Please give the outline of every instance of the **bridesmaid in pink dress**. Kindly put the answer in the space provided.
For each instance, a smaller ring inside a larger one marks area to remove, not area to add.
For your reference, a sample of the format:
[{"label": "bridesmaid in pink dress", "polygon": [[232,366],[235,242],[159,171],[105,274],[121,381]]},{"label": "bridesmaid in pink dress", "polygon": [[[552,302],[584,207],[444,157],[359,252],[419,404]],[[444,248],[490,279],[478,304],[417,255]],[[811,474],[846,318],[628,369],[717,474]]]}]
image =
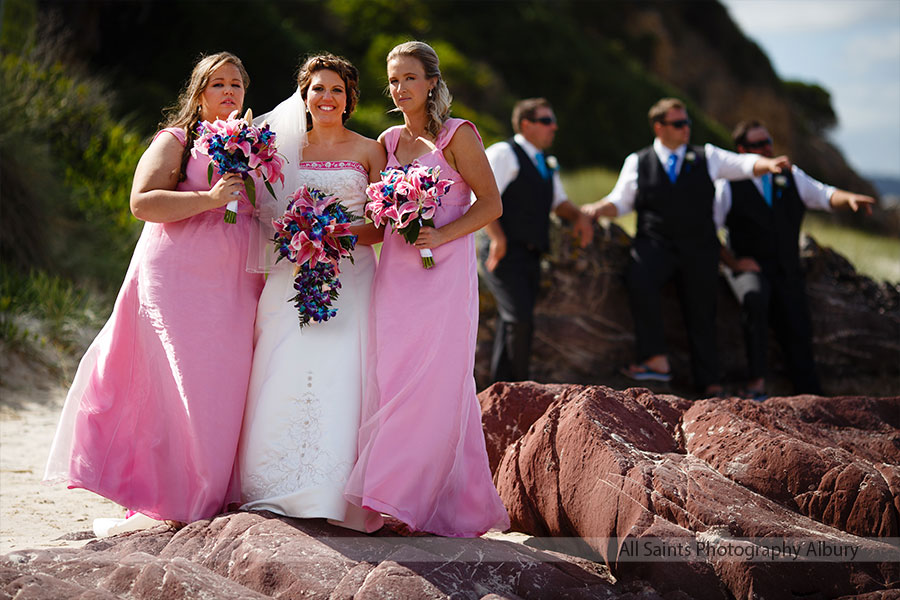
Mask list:
[{"label": "bridesmaid in pink dress", "polygon": [[[224,118],[242,107],[248,77],[240,60],[227,52],[201,58],[166,127],[157,134],[137,166],[130,200],[133,214],[145,223],[111,316],[83,357],[65,403],[44,480],[66,482],[70,488],[86,488],[152,519],[185,523],[211,517],[241,498],[234,466],[249,378],[256,307],[263,283],[262,275],[246,272],[253,207],[246,200],[240,175],[215,176],[212,188],[207,181],[207,156],[190,157],[198,121]],[[224,204],[239,198],[237,224],[224,223]]]},{"label": "bridesmaid in pink dress", "polygon": [[[360,455],[347,484],[345,495],[354,504],[397,517],[413,530],[458,537],[478,536],[493,528],[507,529],[510,521],[493,483],[488,463],[473,375],[478,312],[478,293],[474,232],[502,214],[501,200],[478,132],[469,121],[448,118],[451,98],[438,68],[438,58],[431,47],[418,41],[397,45],[387,57],[390,97],[404,116],[404,125],[391,128],[379,137],[387,150],[389,168],[417,162],[441,168],[441,177],[455,181],[434,218],[436,228],[423,227],[415,246],[407,244],[403,237],[387,230],[375,276],[370,351],[376,365],[370,370],[359,441]],[[418,251],[423,248],[433,249],[435,267],[425,270]],[[471,191],[478,200],[470,204]]]}]

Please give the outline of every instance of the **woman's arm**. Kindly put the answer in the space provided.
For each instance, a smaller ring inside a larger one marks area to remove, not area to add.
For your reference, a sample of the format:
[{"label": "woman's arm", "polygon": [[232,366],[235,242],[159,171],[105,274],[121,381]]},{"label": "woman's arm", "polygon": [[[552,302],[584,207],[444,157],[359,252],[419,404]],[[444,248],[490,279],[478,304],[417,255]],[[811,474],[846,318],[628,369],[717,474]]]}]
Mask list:
[{"label": "woman's arm", "polygon": [[433,248],[474,232],[495,220],[502,214],[502,202],[492,171],[480,139],[472,126],[460,126],[443,152],[448,161],[470,186],[476,199],[466,213],[459,218],[439,228],[422,227],[415,245],[418,249]]},{"label": "woman's arm", "polygon": [[[366,158],[365,163],[368,173],[368,181],[372,183],[380,180],[381,176],[381,171],[386,167],[386,152],[383,144],[375,140],[365,139],[365,146]],[[358,236],[357,244],[368,245],[373,245],[383,241],[384,233],[384,228],[377,228],[371,221],[366,223],[352,226],[351,231]]]},{"label": "woman's arm", "polygon": [[350,229],[353,234],[358,236],[357,245],[373,245],[383,241],[385,227],[377,228],[372,222],[366,222],[368,223],[357,225],[353,225]]},{"label": "woman's arm", "polygon": [[243,192],[243,182],[239,174],[227,174],[208,191],[175,191],[180,171],[183,146],[173,135],[165,134],[157,137],[143,154],[136,168],[130,199],[130,206],[133,215],[140,220],[161,223],[178,221],[226,204],[237,197],[230,194],[235,191],[239,193]]},{"label": "woman's arm", "polygon": [[[385,169],[386,163],[386,150],[383,142],[371,140],[367,140],[367,165],[369,180],[370,183],[376,182],[381,179],[381,172]],[[380,141],[384,134],[379,138]]]}]

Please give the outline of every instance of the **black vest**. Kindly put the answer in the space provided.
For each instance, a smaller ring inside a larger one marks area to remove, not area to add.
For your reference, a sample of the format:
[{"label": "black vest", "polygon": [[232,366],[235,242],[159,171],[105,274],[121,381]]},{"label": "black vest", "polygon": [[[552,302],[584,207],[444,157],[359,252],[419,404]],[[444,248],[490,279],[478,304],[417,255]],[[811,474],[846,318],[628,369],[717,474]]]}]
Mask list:
[{"label": "black vest", "polygon": [[519,174],[507,187],[502,195],[503,213],[499,219],[499,223],[505,234],[509,243],[517,243],[534,248],[543,252],[549,250],[549,216],[553,199],[553,178],[544,179],[525,151],[511,138],[507,141],[515,152],[519,165]]},{"label": "black vest", "polygon": [[[713,218],[714,186],[709,176],[705,154],[703,147],[687,146],[681,170],[675,182],[671,182],[654,149],[650,146],[638,152],[638,189],[635,201],[635,209],[637,213],[637,236],[645,236],[681,247],[701,247],[716,243],[716,234]],[[694,154],[693,160],[688,160],[687,155]]]},{"label": "black vest", "polygon": [[[762,266],[771,268],[776,266],[790,273],[799,272],[799,255],[798,246],[801,225],[806,208],[799,196],[792,174],[773,175],[772,196],[772,207],[768,206],[758,189],[751,180],[731,182],[732,205],[726,220],[732,252],[738,257],[752,257]],[[784,176],[785,186],[779,186],[774,180]]]}]

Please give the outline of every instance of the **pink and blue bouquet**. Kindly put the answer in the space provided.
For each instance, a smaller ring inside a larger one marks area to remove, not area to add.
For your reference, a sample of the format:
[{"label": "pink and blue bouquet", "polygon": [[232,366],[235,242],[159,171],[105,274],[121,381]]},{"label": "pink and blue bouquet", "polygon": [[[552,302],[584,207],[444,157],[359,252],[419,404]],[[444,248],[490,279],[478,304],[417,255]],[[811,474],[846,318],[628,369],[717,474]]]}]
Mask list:
[{"label": "pink and blue bouquet", "polygon": [[[366,205],[366,213],[377,227],[389,223],[394,231],[400,233],[410,245],[417,240],[421,226],[435,227],[433,217],[441,202],[441,197],[445,195],[454,182],[448,179],[440,179],[440,170],[439,166],[427,167],[415,162],[405,167],[388,169],[382,172],[380,181],[369,184],[366,191],[369,201]],[[428,269],[434,266],[433,254],[430,249],[420,249],[424,269]]]},{"label": "pink and blue bouquet", "polygon": [[288,196],[289,204],[283,215],[273,220],[275,231],[274,241],[278,255],[276,262],[285,259],[296,264],[294,288],[298,293],[290,299],[298,310],[301,328],[309,323],[326,321],[335,316],[338,310],[331,305],[338,297],[340,287],[339,272],[340,259],[346,257],[353,263],[352,253],[358,237],[350,232],[351,223],[360,218],[345,207],[336,197],[302,185],[294,194]]},{"label": "pink and blue bouquet", "polygon": [[[211,183],[214,165],[219,175],[227,173],[241,173],[248,199],[255,207],[255,183],[249,175],[254,170],[261,175],[269,193],[275,196],[270,182],[278,180],[284,182],[282,171],[285,161],[277,152],[275,132],[265,123],[259,127],[252,124],[252,114],[249,109],[243,119],[237,118],[237,111],[232,112],[226,120],[217,119],[213,122],[203,121],[197,127],[198,136],[191,151],[194,157],[201,153],[211,158],[207,173],[209,182]],[[224,220],[228,223],[235,223],[238,203],[235,199],[227,204]]]}]

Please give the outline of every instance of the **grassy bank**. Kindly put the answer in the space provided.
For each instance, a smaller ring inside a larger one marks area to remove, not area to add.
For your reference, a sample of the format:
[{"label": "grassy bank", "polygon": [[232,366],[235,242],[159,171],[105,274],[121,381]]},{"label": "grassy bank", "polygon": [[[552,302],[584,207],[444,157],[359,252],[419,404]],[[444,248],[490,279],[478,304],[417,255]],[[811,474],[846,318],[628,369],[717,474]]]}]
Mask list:
[{"label": "grassy bank", "polygon": [[[804,220],[803,231],[814,238],[820,245],[832,248],[847,258],[859,272],[879,281],[900,282],[900,240],[870,233],[832,223],[813,212],[808,212]],[[572,201],[580,205],[598,200],[608,193],[613,187],[618,176],[618,172],[600,168],[587,168],[563,175],[564,185]],[[630,235],[634,234],[636,223],[635,214],[631,213],[614,221]]]}]

